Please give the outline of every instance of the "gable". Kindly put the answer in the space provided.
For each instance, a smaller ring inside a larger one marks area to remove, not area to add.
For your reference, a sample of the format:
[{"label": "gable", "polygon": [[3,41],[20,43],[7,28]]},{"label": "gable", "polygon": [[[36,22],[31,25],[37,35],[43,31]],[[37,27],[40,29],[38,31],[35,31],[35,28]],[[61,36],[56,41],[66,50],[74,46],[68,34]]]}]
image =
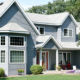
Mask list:
[{"label": "gable", "polygon": [[[70,16],[68,16],[64,23],[61,27],[61,41],[64,42],[75,42],[76,40],[76,26],[74,22]],[[64,37],[64,29],[67,29],[65,28],[72,30],[72,37]]]},{"label": "gable", "polygon": [[[20,6],[15,0],[13,0],[11,3],[13,2],[13,4],[11,5],[8,4],[8,6],[6,7],[7,10],[6,10],[6,13],[5,10],[3,11],[3,15],[1,14],[2,15],[0,20],[0,25],[1,27],[7,24],[8,22],[14,22],[18,24],[21,26],[26,29],[26,27],[28,27],[29,26],[30,28],[32,28],[32,32],[34,32],[34,34],[39,35],[39,32],[33,23],[30,21],[30,19],[27,17],[27,15],[25,15],[25,13]],[[30,30],[29,28],[28,30]],[[8,7],[8,9],[7,8]],[[22,25],[22,24],[24,24]],[[25,26],[27,26],[25,27]],[[5,3],[5,2],[4,2]],[[4,4],[3,4],[4,5]],[[5,12],[5,13],[4,12]],[[30,32],[31,32],[31,31]]]},{"label": "gable", "polygon": [[47,41],[47,45],[46,43],[44,47],[46,49],[58,49],[57,44],[56,46],[55,41],[54,43],[52,39],[50,39],[48,43]]}]

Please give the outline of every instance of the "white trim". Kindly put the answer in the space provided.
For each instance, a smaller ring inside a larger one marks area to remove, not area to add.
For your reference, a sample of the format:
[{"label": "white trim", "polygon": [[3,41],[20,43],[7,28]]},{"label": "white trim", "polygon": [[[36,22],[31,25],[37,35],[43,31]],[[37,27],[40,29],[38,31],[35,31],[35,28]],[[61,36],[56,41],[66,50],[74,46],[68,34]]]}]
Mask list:
[{"label": "white trim", "polygon": [[[9,46],[14,47],[25,47],[25,36],[15,35],[9,35]],[[24,39],[24,45],[23,46],[17,45],[10,45],[10,37],[23,37]]]},{"label": "white trim", "polygon": [[[9,64],[25,64],[25,50],[20,50],[13,49],[9,50]],[[10,61],[10,56],[11,52],[10,54],[11,51],[23,51],[24,53],[23,52],[24,56],[24,62],[19,62],[21,63],[17,62],[13,62],[15,63],[11,62]]]}]

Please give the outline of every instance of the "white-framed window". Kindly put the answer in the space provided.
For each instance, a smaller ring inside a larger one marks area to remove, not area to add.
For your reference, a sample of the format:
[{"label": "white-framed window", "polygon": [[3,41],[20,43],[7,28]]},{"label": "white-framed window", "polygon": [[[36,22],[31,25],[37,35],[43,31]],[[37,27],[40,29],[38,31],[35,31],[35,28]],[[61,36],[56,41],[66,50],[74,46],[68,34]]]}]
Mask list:
[{"label": "white-framed window", "polygon": [[11,36],[13,37],[10,37],[10,45],[20,46],[24,46],[24,37],[15,36]]},{"label": "white-framed window", "polygon": [[1,50],[0,60],[2,60],[0,62],[3,63],[5,63],[5,50]]},{"label": "white-framed window", "polygon": [[10,63],[24,63],[24,51],[19,51],[11,50],[10,53]]},{"label": "white-framed window", "polygon": [[5,36],[1,36],[1,45],[5,45]]},{"label": "white-framed window", "polygon": [[40,34],[44,35],[45,33],[45,27],[37,27],[38,31],[39,29]]},{"label": "white-framed window", "polygon": [[68,29],[64,29],[64,36],[67,37],[72,37],[73,32],[72,29],[66,28]]}]

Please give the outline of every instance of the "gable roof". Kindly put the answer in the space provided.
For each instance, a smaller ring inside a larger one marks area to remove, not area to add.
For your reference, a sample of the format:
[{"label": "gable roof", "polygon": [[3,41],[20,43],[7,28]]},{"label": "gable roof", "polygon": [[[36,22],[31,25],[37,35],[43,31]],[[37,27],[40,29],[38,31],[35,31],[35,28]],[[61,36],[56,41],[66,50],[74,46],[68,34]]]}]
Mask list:
[{"label": "gable roof", "polygon": [[0,17],[2,17],[5,13],[12,5],[12,4],[16,3],[16,4],[22,13],[25,17],[28,22],[29,22],[31,26],[38,35],[40,34],[36,27],[35,26],[29,18],[24,11],[24,10],[20,5],[17,0],[5,0],[3,4],[3,5],[0,6]]},{"label": "gable roof", "polygon": [[62,48],[60,44],[55,40],[53,36],[49,35],[45,35],[45,37],[43,34],[42,36],[38,36],[36,40],[36,44],[37,43],[35,47],[38,48],[42,48],[52,39],[54,43],[59,47],[57,48]]},{"label": "gable roof", "polygon": [[[23,34],[27,34],[31,33],[27,30],[21,27],[16,23],[9,23],[4,26],[0,28],[0,33],[4,33],[2,32],[7,33],[18,33]],[[14,26],[15,26],[15,27],[14,28]]]},{"label": "gable roof", "polygon": [[73,16],[68,13],[70,12],[62,12],[64,13],[59,13],[48,15],[41,14],[31,13],[27,13],[29,17],[33,22],[35,24],[39,24],[52,25],[58,26],[62,25],[69,15],[73,21],[76,25],[77,27],[76,21]]}]

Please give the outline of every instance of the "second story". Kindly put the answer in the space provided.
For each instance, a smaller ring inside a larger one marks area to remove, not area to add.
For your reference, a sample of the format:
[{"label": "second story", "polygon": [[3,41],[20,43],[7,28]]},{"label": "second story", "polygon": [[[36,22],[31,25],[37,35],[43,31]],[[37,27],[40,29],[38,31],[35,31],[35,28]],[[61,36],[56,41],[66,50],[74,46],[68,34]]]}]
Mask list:
[{"label": "second story", "polygon": [[75,42],[76,40],[76,31],[77,23],[73,16],[67,12],[64,12],[62,13],[53,14],[49,15],[39,14],[31,13],[27,13],[29,17],[35,25],[39,31],[41,35],[51,35],[57,40],[60,42]]}]

